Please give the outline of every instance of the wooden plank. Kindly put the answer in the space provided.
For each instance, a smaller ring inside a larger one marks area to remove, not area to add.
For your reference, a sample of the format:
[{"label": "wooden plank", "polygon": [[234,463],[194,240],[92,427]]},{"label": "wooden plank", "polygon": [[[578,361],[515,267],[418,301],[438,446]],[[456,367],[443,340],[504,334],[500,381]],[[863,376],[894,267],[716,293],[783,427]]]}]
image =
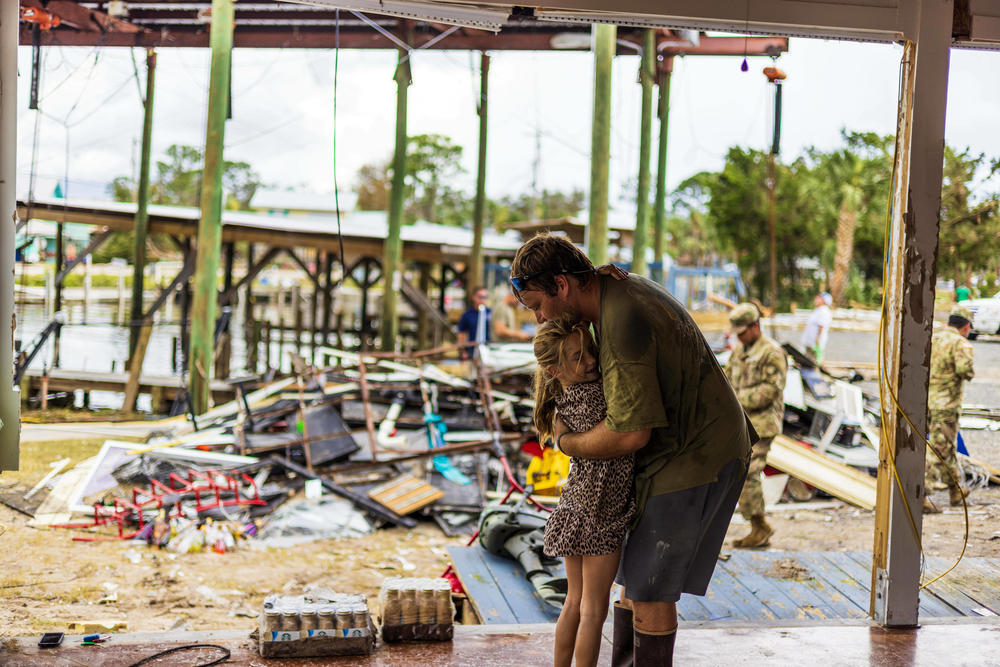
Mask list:
[{"label": "wooden plank", "polygon": [[[814,591],[824,599],[837,618],[864,618],[868,616],[869,593],[866,587],[861,586],[819,553],[800,552],[795,555],[810,572],[811,577],[802,583]],[[854,584],[855,598],[842,591],[841,587],[848,587],[842,582],[846,578]]]},{"label": "wooden plank", "polygon": [[[923,592],[930,592],[958,608],[967,616],[982,616],[975,609],[985,607],[995,613],[1000,613],[1000,605],[989,595],[990,583],[973,571],[957,569],[925,588]],[[953,560],[939,557],[926,558],[924,580],[929,581],[945,571],[953,564]]]},{"label": "wooden plank", "polygon": [[719,563],[718,567],[725,569],[747,587],[754,596],[780,619],[815,618],[816,616],[806,613],[805,609],[800,610],[798,602],[790,597],[775,584],[770,578],[763,575],[766,567],[761,571],[745,552],[739,551],[733,551],[729,560],[724,563]]},{"label": "wooden plank", "polygon": [[[997,571],[991,568],[988,564],[977,558],[967,558],[962,560],[958,567],[943,578],[971,598],[981,606],[995,614],[1000,615],[1000,578]],[[952,565],[951,559],[933,559],[926,568],[932,577],[945,570]],[[972,615],[988,616],[990,614],[976,614],[974,611]],[[928,588],[934,588],[935,584]]]},{"label": "wooden plank", "polygon": [[[919,596],[919,614],[928,617],[951,617],[965,615],[958,607],[931,591],[924,589]],[[851,572],[853,576],[859,577],[859,581],[863,582],[870,581],[871,565],[871,555],[865,552],[844,552],[842,563],[846,570],[852,562],[856,568]]]},{"label": "wooden plank", "polygon": [[[471,547],[479,550],[480,556],[515,618],[515,623],[546,623],[555,622],[559,615],[559,610],[545,602],[537,595],[524,570],[516,561],[493,554],[476,545]],[[566,576],[561,562],[559,567],[553,569],[554,576]]]},{"label": "wooden plank", "polygon": [[686,621],[703,621],[712,619],[712,615],[702,602],[703,598],[700,596],[694,596],[686,594],[682,594],[680,599],[677,604],[678,619]]},{"label": "wooden plank", "polygon": [[704,604],[713,614],[713,618],[727,618],[754,620],[776,620],[776,614],[758,600],[749,589],[724,568],[716,567],[708,592],[704,599]]},{"label": "wooden plank", "polygon": [[767,457],[767,464],[840,499],[865,509],[875,508],[876,486],[876,479],[855,469],[830,459],[802,444],[788,437],[779,435],[773,441]]},{"label": "wooden plank", "polygon": [[410,475],[403,475],[368,491],[368,496],[374,500],[401,515],[405,515],[432,503],[444,496],[444,492],[423,480]]},{"label": "wooden plank", "polygon": [[740,551],[733,553],[727,566],[735,570],[734,574],[746,585],[780,618],[792,619],[823,618],[840,618],[841,616],[832,610],[824,596],[820,595],[806,584],[807,579],[791,579],[774,576],[770,572],[782,559],[793,558],[806,568],[797,555],[777,552],[752,552]]},{"label": "wooden plank", "polygon": [[448,552],[457,575],[481,623],[486,624],[503,624],[518,623],[517,619],[500,590],[489,569],[484,562],[481,555],[486,552],[477,545],[470,547],[448,547]]},{"label": "wooden plank", "polygon": [[[853,575],[852,571],[859,569],[855,561],[845,560],[844,554],[837,552],[824,552],[816,554],[816,558],[813,563],[813,571],[827,584],[838,591],[867,615],[870,604],[870,593],[868,581],[862,581]],[[822,565],[826,562],[826,568]]]}]

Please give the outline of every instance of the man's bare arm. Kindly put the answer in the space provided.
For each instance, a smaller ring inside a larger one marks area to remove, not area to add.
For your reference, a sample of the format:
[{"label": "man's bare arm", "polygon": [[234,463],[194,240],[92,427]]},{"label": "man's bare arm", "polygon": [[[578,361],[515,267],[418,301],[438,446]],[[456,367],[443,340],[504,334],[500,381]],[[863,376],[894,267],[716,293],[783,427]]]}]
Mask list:
[{"label": "man's bare arm", "polygon": [[560,449],[567,455],[588,459],[610,459],[634,453],[647,444],[651,434],[651,429],[619,433],[611,430],[604,421],[588,431],[579,433],[570,433],[561,420],[556,419],[556,434],[565,433],[560,441]]}]

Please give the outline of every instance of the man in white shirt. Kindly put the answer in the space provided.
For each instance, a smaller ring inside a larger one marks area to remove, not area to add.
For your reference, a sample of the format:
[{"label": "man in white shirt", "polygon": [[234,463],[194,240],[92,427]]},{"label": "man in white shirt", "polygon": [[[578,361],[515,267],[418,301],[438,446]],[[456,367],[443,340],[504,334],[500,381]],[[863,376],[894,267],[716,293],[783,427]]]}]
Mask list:
[{"label": "man in white shirt", "polygon": [[832,323],[832,313],[830,307],[833,301],[831,295],[825,291],[816,295],[814,299],[814,308],[810,314],[801,338],[801,344],[809,357],[815,360],[817,364],[821,364],[828,338],[830,327]]}]

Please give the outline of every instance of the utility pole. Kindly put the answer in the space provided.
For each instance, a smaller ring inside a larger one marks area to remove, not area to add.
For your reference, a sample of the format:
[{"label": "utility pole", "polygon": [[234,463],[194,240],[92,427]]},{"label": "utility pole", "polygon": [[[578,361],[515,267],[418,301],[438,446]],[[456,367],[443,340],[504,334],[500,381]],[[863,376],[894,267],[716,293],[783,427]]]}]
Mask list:
[{"label": "utility pole", "polygon": [[636,225],[634,234],[631,272],[644,276],[648,274],[646,251],[648,244],[651,135],[653,99],[653,89],[656,73],[656,31],[647,28],[643,33],[643,43],[639,76],[642,91],[639,166],[637,185]]},{"label": "utility pole", "polygon": [[[401,286],[401,260],[402,252],[401,233],[406,167],[407,133],[407,99],[408,87],[411,83],[410,52],[400,47],[397,66],[394,76],[397,86],[397,102],[395,148],[393,160],[393,173],[389,204],[388,223],[388,233],[384,249],[383,274],[383,296],[380,329],[381,350],[394,351],[398,332],[397,307],[398,293]],[[411,44],[412,27],[408,21],[403,21],[403,42]]]},{"label": "utility pole", "polygon": [[612,63],[617,48],[616,39],[617,31],[615,25],[595,24],[592,29],[595,65],[594,106],[592,133],[590,199],[589,222],[587,232],[589,257],[595,265],[606,264],[608,243],[608,209],[611,107]]},{"label": "utility pole", "polygon": [[472,291],[482,284],[484,271],[483,248],[484,220],[487,147],[488,121],[488,79],[490,56],[483,52],[481,56],[481,88],[478,108],[479,122],[479,148],[476,192],[473,216],[473,243],[466,276],[466,303],[472,303]]},{"label": "utility pole", "polygon": [[780,150],[782,82],[786,77],[786,73],[777,68],[772,66],[764,68],[763,72],[769,81],[775,88],[773,132],[771,148],[767,156],[768,223],[770,276],[770,306],[776,311],[778,307],[777,276],[776,231],[776,167],[775,162]]},{"label": "utility pole", "polygon": [[144,105],[144,117],[137,197],[137,209],[134,221],[134,264],[129,333],[129,359],[133,358],[143,315],[143,287],[148,227],[149,175],[151,156],[151,143],[155,82],[156,56],[155,50],[151,48],[147,50],[146,66],[147,70],[147,81]]},{"label": "utility pole", "polygon": [[194,282],[195,286],[191,311],[190,370],[190,396],[192,409],[197,415],[206,412],[209,407],[211,374],[214,367],[213,357],[214,333],[217,308],[217,279],[221,241],[223,155],[225,124],[228,111],[228,96],[234,25],[234,0],[213,0],[210,42],[212,54],[211,61],[206,135]]},{"label": "utility pole", "polygon": [[663,260],[666,230],[666,184],[669,108],[670,88],[673,60],[673,56],[665,56],[660,66],[658,83],[659,93],[659,104],[658,108],[659,126],[659,135],[657,165],[657,181],[655,199],[653,238],[654,260],[658,265],[654,272],[654,281],[662,283],[665,277],[662,264]]}]

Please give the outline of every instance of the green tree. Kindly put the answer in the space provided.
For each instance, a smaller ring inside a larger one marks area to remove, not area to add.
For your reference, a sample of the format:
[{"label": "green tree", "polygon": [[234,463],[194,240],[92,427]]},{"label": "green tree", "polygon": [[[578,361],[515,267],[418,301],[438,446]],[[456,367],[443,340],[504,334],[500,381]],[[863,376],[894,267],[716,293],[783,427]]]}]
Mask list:
[{"label": "green tree", "polygon": [[834,228],[833,238],[825,243],[821,256],[824,267],[832,267],[829,289],[837,305],[843,305],[848,298],[863,299],[863,293],[848,294],[850,278],[855,277],[855,284],[862,285],[865,281],[881,279],[881,259],[884,225],[892,160],[893,140],[892,136],[842,131],[846,146],[828,153],[812,148],[807,150],[807,155],[812,164],[807,185],[809,194],[815,203],[823,226]]},{"label": "green tree", "polygon": [[[687,206],[694,206],[705,212],[705,224],[711,228],[720,258],[730,258],[736,261],[753,296],[760,298],[768,293],[769,268],[767,191],[766,186],[766,154],[761,151],[734,147],[729,150],[723,169],[718,172],[703,172],[689,178],[679,186],[679,196],[687,200]],[[779,307],[786,307],[791,299],[799,298],[804,274],[797,261],[801,257],[819,256],[825,238],[833,231],[816,224],[817,216],[816,203],[808,196],[809,167],[803,159],[799,159],[790,164],[777,164],[776,209],[776,239],[779,285]]]},{"label": "green tree", "polygon": [[[406,223],[411,224],[419,219],[445,224],[462,225],[471,219],[472,199],[452,184],[453,180],[465,172],[460,163],[463,149],[446,136],[435,134],[423,134],[407,137],[407,166],[404,216]],[[363,210],[387,210],[392,177],[391,162],[387,161],[365,164],[359,170],[355,190],[358,195],[358,209]]]},{"label": "green tree", "polygon": [[1000,237],[1000,218],[998,214],[998,193],[988,190],[988,182],[1000,167],[997,161],[988,162],[983,154],[971,154],[968,148],[959,153],[946,145],[943,174],[938,263],[938,274],[942,277],[954,279],[958,284],[969,280],[973,274],[991,273],[995,275],[1000,267],[1000,259],[996,251]]},{"label": "green tree", "polygon": [[[167,205],[196,207],[200,205],[202,175],[203,171],[203,151],[195,147],[175,144],[166,149],[166,159],[156,161],[156,172],[150,183],[150,203]],[[223,188],[226,195],[225,208],[231,210],[248,210],[256,190],[263,185],[259,176],[246,161],[223,161]],[[95,254],[95,261],[102,262],[114,257],[122,257],[131,261],[134,257],[134,234],[130,232],[115,232]],[[118,176],[109,183],[108,192],[115,201],[136,202],[138,186],[136,180],[127,176]],[[164,239],[151,236],[150,241],[160,246],[167,246]]]}]

